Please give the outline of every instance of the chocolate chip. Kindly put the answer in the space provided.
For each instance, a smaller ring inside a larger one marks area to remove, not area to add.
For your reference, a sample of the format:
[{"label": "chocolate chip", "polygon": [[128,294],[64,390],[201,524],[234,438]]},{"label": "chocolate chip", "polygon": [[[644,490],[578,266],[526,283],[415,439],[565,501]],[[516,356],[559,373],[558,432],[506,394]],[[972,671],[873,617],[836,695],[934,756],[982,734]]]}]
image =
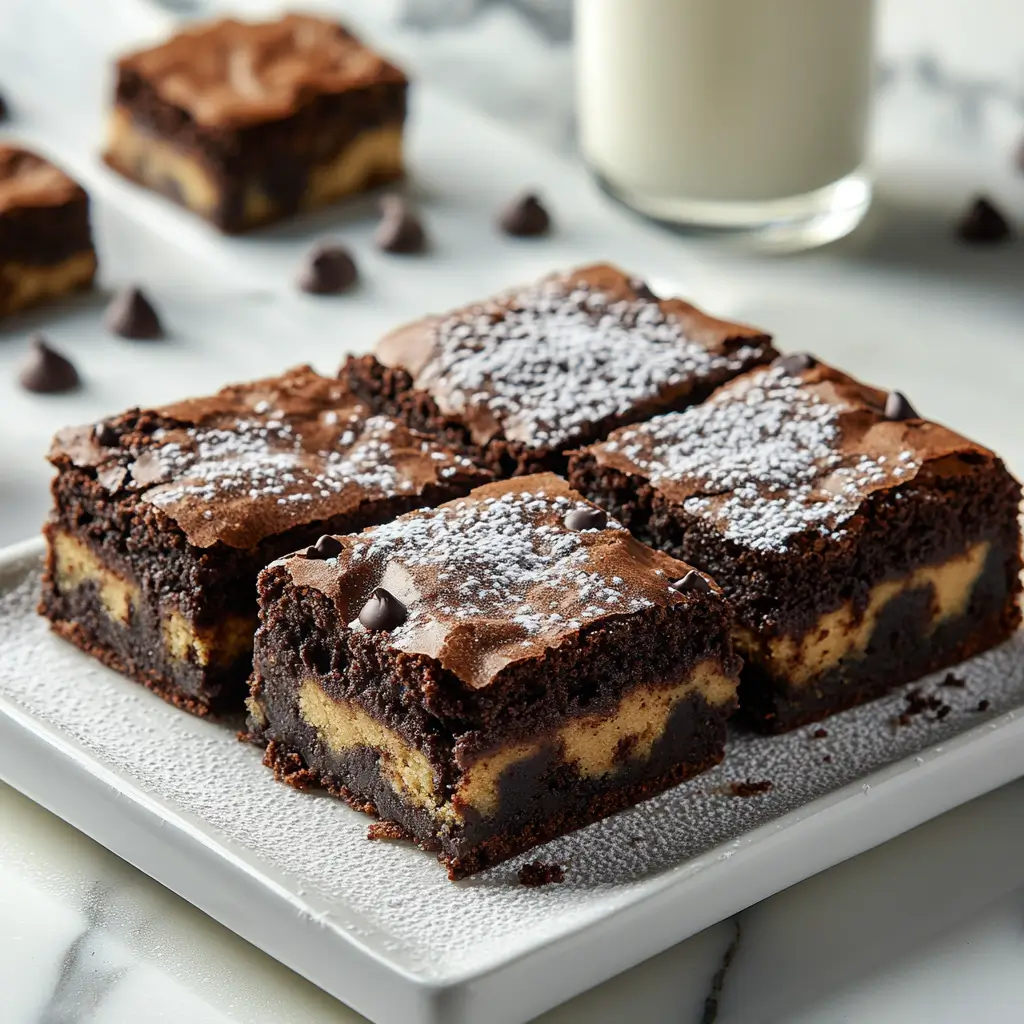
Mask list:
[{"label": "chocolate chip", "polygon": [[901,421],[913,418],[919,418],[919,415],[903,394],[898,391],[892,391],[887,395],[884,410],[884,415],[887,420],[894,421]]},{"label": "chocolate chip", "polygon": [[519,237],[534,237],[548,233],[551,224],[551,220],[548,212],[537,195],[533,193],[525,193],[511,200],[500,212],[498,222],[502,231],[509,235]]},{"label": "chocolate chip", "polygon": [[145,294],[137,286],[130,286],[117,294],[108,306],[105,315],[106,326],[113,333],[125,338],[136,340],[153,340],[162,338],[164,334],[158,314]]},{"label": "chocolate chip", "polygon": [[568,529],[577,531],[592,530],[603,530],[607,525],[608,517],[606,512],[599,508],[587,506],[574,509],[565,516],[564,523]]},{"label": "chocolate chip", "polygon": [[816,358],[807,352],[794,352],[777,358],[772,365],[783,370],[788,375],[795,376],[818,365]]},{"label": "chocolate chip", "polygon": [[982,244],[998,243],[1008,240],[1012,233],[1010,225],[1005,216],[985,196],[978,196],[962,216],[957,225],[957,233],[960,239],[969,243]]},{"label": "chocolate chip", "polygon": [[638,299],[649,301],[658,301],[658,297],[644,280],[637,278],[633,278],[630,282],[630,286]]},{"label": "chocolate chip", "polygon": [[347,290],[355,284],[358,278],[356,265],[350,253],[344,248],[337,245],[323,244],[314,248],[307,257],[306,263],[299,275],[297,283],[300,289],[311,294],[338,294]]},{"label": "chocolate chip", "polygon": [[707,593],[712,591],[711,585],[705,576],[695,570],[690,570],[685,576],[677,580],[669,585],[670,589],[680,593]]},{"label": "chocolate chip", "polygon": [[22,366],[19,375],[19,382],[24,389],[38,393],[56,393],[74,390],[80,384],[80,378],[73,364],[65,357],[50,347],[43,336],[37,334],[31,340],[31,353]]},{"label": "chocolate chip", "polygon": [[367,630],[390,631],[404,623],[407,617],[406,607],[397,598],[384,588],[378,587],[373,592],[359,613],[358,620]]},{"label": "chocolate chip", "polygon": [[100,422],[94,425],[93,436],[97,444],[103,447],[112,447],[117,446],[119,439],[117,432],[106,422]]},{"label": "chocolate chip", "polygon": [[331,535],[324,535],[319,538],[314,546],[320,557],[325,559],[336,557],[343,551],[343,545],[339,539]]},{"label": "chocolate chip", "polygon": [[377,246],[383,251],[394,254],[414,254],[422,252],[426,247],[426,235],[422,224],[402,196],[393,194],[384,197],[381,201],[382,217],[374,237]]}]

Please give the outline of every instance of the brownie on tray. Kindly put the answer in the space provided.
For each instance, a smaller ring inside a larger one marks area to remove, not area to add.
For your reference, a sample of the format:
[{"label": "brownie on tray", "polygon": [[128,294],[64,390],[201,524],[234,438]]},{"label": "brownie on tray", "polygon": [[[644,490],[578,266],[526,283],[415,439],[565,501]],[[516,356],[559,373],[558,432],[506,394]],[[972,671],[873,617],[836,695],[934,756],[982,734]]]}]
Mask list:
[{"label": "brownie on tray", "polygon": [[58,471],[53,486],[54,508],[45,530],[49,550],[40,609],[57,632],[112,667],[145,684],[166,699],[197,714],[242,707],[256,624],[257,572],[275,558],[333,532],[348,532],[388,520],[413,508],[454,498],[488,478],[464,459],[390,419],[372,414],[338,383],[302,366],[276,378],[229,387],[214,395],[149,410],[134,409],[98,424],[64,430],[56,436],[50,457]]},{"label": "brownie on tray", "polygon": [[91,234],[89,200],[85,191],[65,173],[32,152],[16,146],[0,144],[0,316],[13,312],[91,285],[98,267]]},{"label": "brownie on tray", "polygon": [[447,438],[504,477],[543,471],[565,472],[567,450],[604,438],[612,429],[702,401],[716,386],[775,355],[768,336],[755,328],[712,318],[681,299],[658,299],[644,283],[609,265],[596,265],[550,276],[537,283],[442,316],[431,317],[400,328],[380,340],[374,357],[350,358],[340,371],[368,400],[412,426]]},{"label": "brownie on tray", "polygon": [[796,355],[732,381],[699,407],[624,429],[574,457],[569,475],[575,487],[619,517],[641,540],[708,571],[724,589],[738,620],[737,645],[746,662],[740,693],[741,712],[765,731],[780,732],[876,697],[888,689],[967,658],[1008,638],[1018,625],[1021,558],[1018,515],[1021,487],[992,452],[917,414],[902,395],[877,390],[807,356]]},{"label": "brownie on tray", "polygon": [[256,635],[249,729],[268,746],[265,761],[279,777],[300,787],[315,784],[389,823],[388,835],[408,837],[437,852],[453,878],[463,877],[644,799],[718,763],[723,756],[726,718],[734,710],[739,667],[731,642],[731,617],[717,587],[690,566],[646,547],[551,473],[481,486],[464,499],[416,512],[356,535],[340,537],[337,554],[299,553],[275,562],[260,574],[260,627]]},{"label": "brownie on tray", "polygon": [[120,173],[183,204],[227,232],[235,232],[320,205],[403,175],[402,142],[408,80],[400,70],[367,48],[341,25],[314,17],[294,14],[266,24],[224,20],[185,30],[160,46],[123,57],[117,64],[116,96],[105,160]]}]

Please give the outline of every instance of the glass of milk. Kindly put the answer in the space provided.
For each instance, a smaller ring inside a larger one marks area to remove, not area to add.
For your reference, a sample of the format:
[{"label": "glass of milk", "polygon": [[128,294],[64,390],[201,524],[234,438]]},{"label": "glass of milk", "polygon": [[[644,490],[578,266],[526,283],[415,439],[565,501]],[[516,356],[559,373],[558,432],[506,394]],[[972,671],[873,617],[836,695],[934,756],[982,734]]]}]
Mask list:
[{"label": "glass of milk", "polygon": [[604,189],[640,213],[696,232],[738,237],[766,247],[797,248],[824,243],[850,232],[866,213],[872,193],[864,162],[872,77],[873,0],[576,0],[577,104],[582,154]]}]

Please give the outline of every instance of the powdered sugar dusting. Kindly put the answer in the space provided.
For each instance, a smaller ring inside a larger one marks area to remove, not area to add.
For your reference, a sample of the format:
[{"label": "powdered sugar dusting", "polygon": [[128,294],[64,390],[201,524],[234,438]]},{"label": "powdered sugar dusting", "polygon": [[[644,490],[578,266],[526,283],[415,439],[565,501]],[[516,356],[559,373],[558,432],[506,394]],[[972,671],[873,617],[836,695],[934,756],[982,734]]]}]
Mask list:
[{"label": "powdered sugar dusting", "polygon": [[[501,621],[500,645],[551,640],[611,614],[627,614],[653,605],[648,593],[668,591],[667,583],[648,572],[644,586],[631,585],[614,572],[622,567],[603,543],[600,562],[594,558],[590,543],[599,533],[605,542],[617,532],[624,559],[629,538],[613,519],[604,530],[570,530],[562,521],[573,509],[590,507],[578,499],[537,488],[479,500],[467,499],[434,509],[424,509],[347,540],[339,568],[374,566],[373,579],[380,578],[408,602],[406,622],[391,632],[390,641],[400,649],[417,650],[425,630],[430,630],[439,617],[465,623]],[[490,644],[480,641],[482,657]],[[603,571],[611,563],[612,573]]]},{"label": "powdered sugar dusting", "polygon": [[657,302],[643,298],[615,301],[586,284],[550,279],[514,294],[509,309],[496,316],[492,308],[477,308],[451,316],[437,325],[433,333],[434,355],[417,377],[417,386],[429,390],[447,414],[481,413],[487,420],[498,421],[506,438],[533,445],[557,445],[571,440],[587,426],[610,417],[625,416],[641,404],[678,385],[739,372],[757,358],[761,349],[744,345],[730,355],[716,354],[685,335],[680,322],[664,313]]},{"label": "powdered sugar dusting", "polygon": [[755,374],[700,406],[665,415],[623,431],[603,447],[623,454],[657,486],[667,481],[694,484],[699,492],[683,501],[684,511],[713,520],[728,538],[756,550],[784,551],[791,536],[807,530],[834,531],[855,513],[867,491],[901,481],[916,472],[919,462],[906,450],[895,459],[861,453],[851,455],[840,450],[840,416],[848,408],[835,402],[826,402],[779,366]]},{"label": "powdered sugar dusting", "polygon": [[[769,823],[799,833],[814,815],[780,824],[779,817],[852,783],[855,788],[844,797],[845,835],[874,816],[875,798],[886,791],[876,773],[899,761],[901,800],[929,785],[934,795],[952,775],[961,783],[989,742],[1007,772],[1012,748],[998,739],[1024,715],[1024,635],[956,669],[966,688],[940,692],[954,710],[940,722],[921,714],[906,728],[894,728],[907,687],[883,700],[827,720],[828,738],[813,739],[814,726],[775,738],[733,733],[722,766],[680,787],[459,884],[450,883],[432,855],[405,845],[367,842],[367,818],[332,799],[318,798],[275,783],[256,749],[236,742],[233,728],[190,718],[53,637],[34,610],[39,584],[39,556],[35,553],[18,572],[0,566],[0,701],[15,705],[33,728],[50,726],[82,756],[163,805],[162,816],[191,822],[213,851],[242,859],[267,886],[286,890],[296,905],[293,942],[313,945],[354,970],[355,954],[347,939],[357,940],[387,962],[429,981],[442,982],[495,967],[629,907],[670,885],[679,908],[693,905],[683,894],[708,872],[743,871],[731,856],[753,842],[746,880],[756,868],[757,841],[746,833]],[[536,858],[566,867],[564,883],[533,890],[518,884],[517,868]],[[77,818],[101,839],[116,837],[117,821],[81,805]],[[771,791],[747,800],[726,795],[730,783],[748,779],[772,781]],[[963,748],[945,764],[945,745],[973,727],[974,760],[966,762]],[[183,896],[201,900],[209,873],[198,861]],[[156,828],[149,835],[155,865],[156,850],[168,831]],[[39,766],[26,760],[20,770],[27,786]],[[49,766],[55,772],[78,771],[61,756]],[[674,935],[683,936],[691,921],[680,917]],[[140,867],[147,868],[147,848],[139,846]],[[129,790],[116,807],[126,808],[134,798]],[[715,904],[721,917],[739,908]],[[720,883],[717,899],[734,890]],[[770,894],[751,888],[749,900]],[[906,823],[918,823],[911,808]]]}]

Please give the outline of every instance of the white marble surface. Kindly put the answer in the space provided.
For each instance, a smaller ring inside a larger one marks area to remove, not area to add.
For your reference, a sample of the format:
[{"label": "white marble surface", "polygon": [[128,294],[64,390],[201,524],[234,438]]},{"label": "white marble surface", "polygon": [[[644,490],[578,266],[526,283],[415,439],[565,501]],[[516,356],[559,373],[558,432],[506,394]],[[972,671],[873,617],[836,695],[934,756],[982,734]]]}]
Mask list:
[{"label": "white marble surface", "polygon": [[[395,319],[431,302],[443,305],[580,254],[609,255],[650,274],[681,280],[704,304],[767,324],[792,348],[807,347],[911,393],[918,405],[1004,451],[1019,473],[1024,471],[1024,442],[1016,408],[1024,367],[1024,244],[997,253],[965,252],[949,242],[949,218],[975,187],[991,190],[1024,223],[1024,179],[1012,170],[1010,155],[1024,128],[1024,65],[1018,0],[960,5],[900,0],[885,3],[881,34],[886,72],[875,139],[881,201],[861,233],[828,251],[771,263],[705,252],[629,220],[587,191],[571,162],[570,55],[566,47],[538,34],[530,21],[504,4],[464,3],[473,20],[442,29],[423,27],[428,2],[338,0],[332,5],[359,20],[427,79],[444,83],[535,136],[543,149],[500,152],[507,180],[541,180],[551,188],[564,231],[549,250],[497,250],[484,229],[462,226],[443,189],[456,164],[430,166],[437,229],[501,266],[450,285],[441,280],[445,254],[424,273],[385,278],[391,270],[367,257],[371,285],[395,290]],[[547,1024],[577,1024],[641,1018],[654,1022],[1013,1021],[1024,1019],[1024,786],[1020,781],[766,901],[547,1015]],[[0,787],[0,931],[0,1019],[4,1024],[161,1021],[345,1022],[361,1019],[10,789]],[[340,347],[370,342],[377,321],[360,313],[356,338],[345,330],[345,313],[297,299],[269,273],[220,281],[197,234],[184,262],[133,240],[160,227],[99,203],[107,280],[152,280],[177,329],[172,347],[144,354],[72,325],[95,318],[94,303],[18,321],[0,337],[0,415],[5,431],[0,464],[0,541],[32,533],[44,511],[47,474],[39,458],[49,432],[69,419],[87,418],[134,401],[169,399],[182,389],[182,370],[203,387],[308,357],[329,369]],[[23,397],[9,382],[29,329],[40,324],[75,344],[90,386],[71,402]],[[85,39],[92,21],[106,18],[127,41],[159,27],[146,0],[66,0],[65,13]],[[203,350],[203,309],[236,310],[240,333],[234,350]],[[14,96],[18,125],[41,132],[59,112],[59,96]],[[482,218],[492,197],[486,182],[469,181],[459,195]],[[7,0],[0,44],[8,43],[30,4]],[[481,152],[510,144],[480,127]],[[63,128],[87,140],[96,126],[76,119]],[[23,41],[45,59],[51,44],[40,34]],[[343,225],[362,247],[367,226]],[[247,8],[274,6],[269,0],[244,0]],[[103,84],[96,75],[82,79],[98,93]],[[544,151],[565,150],[564,165]]]}]

